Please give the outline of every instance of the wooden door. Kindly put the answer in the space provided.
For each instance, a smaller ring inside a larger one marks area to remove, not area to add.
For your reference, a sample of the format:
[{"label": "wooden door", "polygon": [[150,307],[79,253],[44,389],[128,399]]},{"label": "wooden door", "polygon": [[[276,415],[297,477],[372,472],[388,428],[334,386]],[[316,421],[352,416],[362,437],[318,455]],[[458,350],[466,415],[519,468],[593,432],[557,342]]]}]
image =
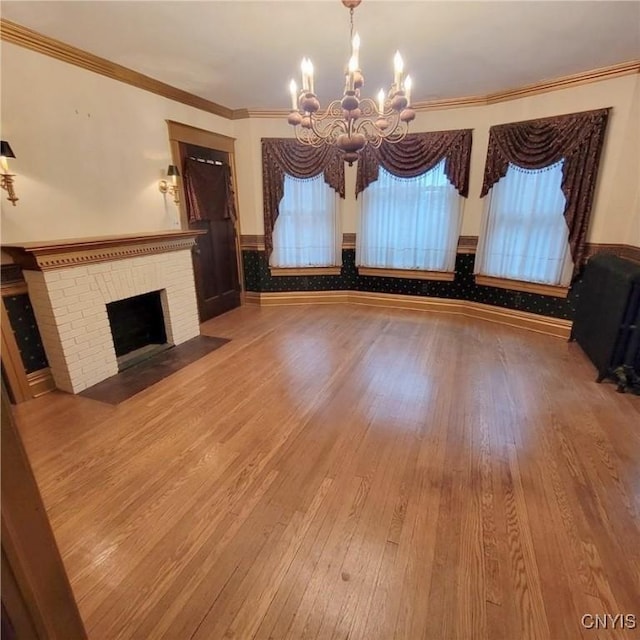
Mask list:
[{"label": "wooden door", "polygon": [[194,145],[184,145],[183,167],[184,187],[190,229],[206,230],[204,235],[198,236],[194,250],[194,271],[200,320],[202,322],[240,305],[241,293],[238,271],[235,214],[230,169],[224,153],[201,148]]}]

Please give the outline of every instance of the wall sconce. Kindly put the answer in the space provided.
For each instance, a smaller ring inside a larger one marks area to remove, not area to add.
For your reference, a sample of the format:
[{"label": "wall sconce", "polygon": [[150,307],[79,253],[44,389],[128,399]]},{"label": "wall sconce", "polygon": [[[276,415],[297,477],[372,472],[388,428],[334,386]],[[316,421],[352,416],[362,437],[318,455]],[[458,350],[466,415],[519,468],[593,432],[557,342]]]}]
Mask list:
[{"label": "wall sconce", "polygon": [[171,180],[171,184],[166,180],[161,180],[159,184],[159,191],[164,194],[170,193],[173,197],[175,204],[179,205],[179,197],[178,178],[180,175],[177,165],[169,165],[167,171],[167,175]]},{"label": "wall sconce", "polygon": [[0,165],[2,172],[0,175],[0,187],[8,192],[7,198],[15,207],[18,200],[14,190],[13,181],[15,175],[9,173],[8,158],[15,158],[15,155],[7,141],[2,140],[0,143]]}]

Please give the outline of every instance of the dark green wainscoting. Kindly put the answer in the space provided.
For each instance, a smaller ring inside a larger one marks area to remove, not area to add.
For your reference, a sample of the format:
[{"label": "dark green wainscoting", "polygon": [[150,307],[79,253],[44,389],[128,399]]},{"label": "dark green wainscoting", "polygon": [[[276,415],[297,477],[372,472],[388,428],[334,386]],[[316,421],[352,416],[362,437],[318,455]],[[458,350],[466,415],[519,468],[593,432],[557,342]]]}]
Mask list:
[{"label": "dark green wainscoting", "polygon": [[271,276],[265,251],[243,250],[245,290],[249,292],[265,292],[349,290],[466,300],[562,319],[572,319],[580,287],[578,281],[572,288],[567,299],[486,286],[476,285],[473,276],[474,254],[458,254],[456,261],[456,274],[453,282],[444,282],[358,275],[355,264],[355,249],[344,249],[342,273],[335,276]]},{"label": "dark green wainscoting", "polygon": [[48,364],[28,293],[4,296],[3,301],[6,308],[10,324],[16,340],[25,371],[28,374],[46,368]]}]

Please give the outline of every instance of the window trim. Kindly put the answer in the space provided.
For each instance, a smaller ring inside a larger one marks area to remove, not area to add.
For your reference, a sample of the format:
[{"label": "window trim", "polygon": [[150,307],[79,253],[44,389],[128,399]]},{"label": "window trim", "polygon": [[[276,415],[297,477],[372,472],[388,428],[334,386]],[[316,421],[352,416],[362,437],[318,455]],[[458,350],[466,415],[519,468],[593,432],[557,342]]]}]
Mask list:
[{"label": "window trim", "polygon": [[334,266],[302,267],[283,267],[271,266],[269,267],[271,276],[275,277],[288,276],[310,276],[333,275],[341,275],[342,266],[336,265]]},{"label": "window trim", "polygon": [[455,271],[440,271],[412,269],[401,269],[357,266],[358,275],[365,276],[387,277],[422,280],[426,280],[453,281],[455,277]]},{"label": "window trim", "polygon": [[476,285],[489,286],[504,289],[557,297],[562,298],[567,298],[570,286],[554,285],[497,277],[479,274],[475,274],[474,277]]}]

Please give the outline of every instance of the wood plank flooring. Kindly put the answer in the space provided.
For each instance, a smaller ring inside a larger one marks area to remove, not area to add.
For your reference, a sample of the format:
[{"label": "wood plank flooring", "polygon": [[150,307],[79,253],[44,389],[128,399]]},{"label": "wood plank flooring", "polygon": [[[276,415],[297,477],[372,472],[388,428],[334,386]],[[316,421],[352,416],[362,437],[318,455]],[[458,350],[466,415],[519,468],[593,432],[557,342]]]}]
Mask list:
[{"label": "wood plank flooring", "polygon": [[[640,397],[617,394],[611,384],[595,384],[595,371],[578,346],[554,338],[455,316],[342,305],[267,308],[242,307],[203,325],[203,333],[233,339],[230,343],[117,406],[56,392],[18,406],[15,413],[91,640],[139,639],[444,640],[550,640],[636,638],[640,635]],[[637,629],[588,629],[580,623],[584,614],[635,614]]]}]

